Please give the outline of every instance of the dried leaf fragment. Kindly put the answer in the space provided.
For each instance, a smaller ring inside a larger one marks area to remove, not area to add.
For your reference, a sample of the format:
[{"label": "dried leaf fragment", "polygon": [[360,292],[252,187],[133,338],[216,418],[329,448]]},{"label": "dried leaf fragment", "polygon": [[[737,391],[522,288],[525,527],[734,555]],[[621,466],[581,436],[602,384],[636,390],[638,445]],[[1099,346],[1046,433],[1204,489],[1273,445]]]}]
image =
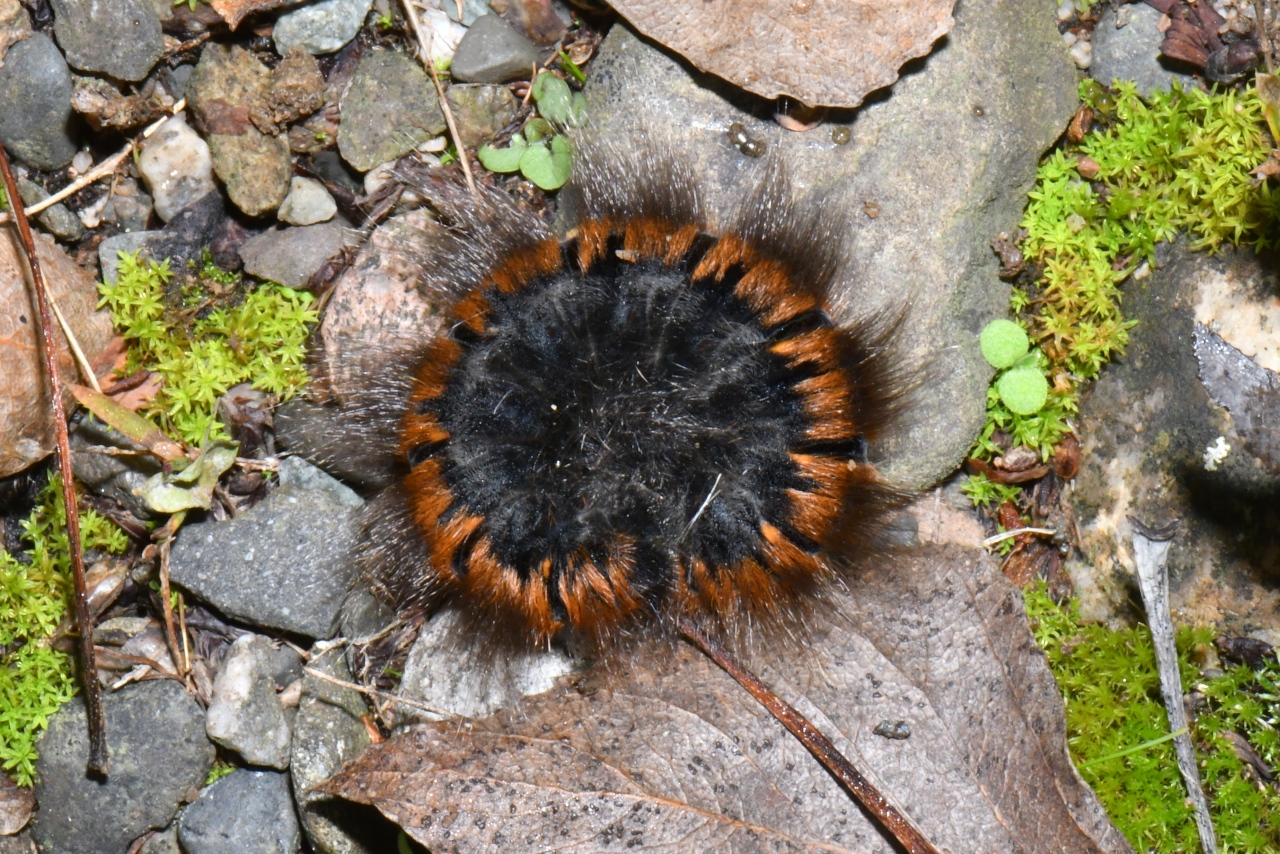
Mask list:
[{"label": "dried leaf fragment", "polygon": [[928,53],[934,43],[952,29],[954,0],[917,0],[909,4],[886,0],[703,0],[697,3],[675,4],[658,0],[616,0],[611,4],[640,32],[680,54],[698,67],[765,98],[789,96],[810,106],[857,107],[869,93],[894,83],[904,62]]},{"label": "dried leaf fragment", "polygon": [[[561,851],[851,851],[888,854],[894,847],[792,736],[711,662],[683,644],[653,642],[519,707],[480,721],[431,723],[372,747],[323,786],[325,792],[375,806],[433,852],[554,849]],[[749,664],[786,699],[801,710],[944,851],[1130,852],[1068,761],[1061,699],[1028,630],[1019,595],[984,555],[960,548],[922,549],[853,581],[849,595],[834,597],[835,618],[800,645],[761,648]],[[874,734],[878,722],[903,721],[911,738],[890,739]]]}]

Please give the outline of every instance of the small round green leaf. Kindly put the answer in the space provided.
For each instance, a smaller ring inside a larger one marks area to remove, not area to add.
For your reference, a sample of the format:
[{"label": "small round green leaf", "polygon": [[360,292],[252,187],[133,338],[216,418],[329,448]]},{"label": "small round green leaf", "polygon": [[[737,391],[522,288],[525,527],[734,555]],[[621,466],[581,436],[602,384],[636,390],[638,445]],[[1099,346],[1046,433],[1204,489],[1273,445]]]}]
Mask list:
[{"label": "small round green leaf", "polygon": [[483,166],[493,172],[500,173],[516,172],[520,168],[521,158],[527,148],[527,143],[523,137],[517,136],[512,138],[510,147],[503,149],[497,149],[487,145],[481,147],[477,152],[477,156]]},{"label": "small round green leaf", "polygon": [[551,139],[549,147],[541,144],[529,146],[520,159],[520,170],[524,176],[542,189],[548,191],[558,189],[567,181],[571,171],[572,158],[569,147],[563,136],[556,136]]},{"label": "small round green leaf", "polygon": [[528,143],[537,143],[552,136],[555,132],[554,128],[546,119],[540,118],[534,118],[527,123],[524,129],[524,137]]},{"label": "small round green leaf", "polygon": [[992,367],[999,369],[1010,367],[1029,350],[1030,342],[1024,330],[1014,322],[1003,319],[997,319],[987,324],[980,334],[980,348],[983,356]]},{"label": "small round green leaf", "polygon": [[553,74],[541,73],[535,81],[532,90],[532,96],[537,104],[539,114],[549,121],[561,126],[565,125],[570,117],[572,108],[572,93],[567,83]]},{"label": "small round green leaf", "polygon": [[1039,370],[1021,368],[1006,372],[997,382],[997,391],[1007,408],[1013,413],[1026,416],[1033,415],[1041,410],[1047,401],[1048,385],[1046,378]]}]

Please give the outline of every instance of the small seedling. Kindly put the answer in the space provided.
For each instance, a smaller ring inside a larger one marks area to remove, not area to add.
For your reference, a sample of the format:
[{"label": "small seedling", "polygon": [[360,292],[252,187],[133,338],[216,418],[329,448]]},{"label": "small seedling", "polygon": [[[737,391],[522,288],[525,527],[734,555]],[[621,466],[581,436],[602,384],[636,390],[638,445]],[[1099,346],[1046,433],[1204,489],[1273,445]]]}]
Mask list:
[{"label": "small seedling", "polygon": [[499,173],[519,172],[543,190],[551,191],[563,186],[571,173],[572,151],[566,137],[557,131],[566,127],[580,127],[586,123],[586,101],[581,92],[573,93],[564,81],[552,74],[542,73],[536,78],[531,89],[540,116],[528,121],[521,135],[513,137],[508,148],[500,149],[485,145],[478,150],[477,155],[482,165],[491,171]]}]

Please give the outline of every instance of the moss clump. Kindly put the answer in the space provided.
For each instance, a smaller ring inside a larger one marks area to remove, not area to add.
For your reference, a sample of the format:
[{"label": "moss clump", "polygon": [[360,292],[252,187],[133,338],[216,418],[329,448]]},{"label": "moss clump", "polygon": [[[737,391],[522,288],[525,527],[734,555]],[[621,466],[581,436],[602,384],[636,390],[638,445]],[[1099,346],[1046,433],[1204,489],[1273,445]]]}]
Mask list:
[{"label": "moss clump", "polygon": [[1029,416],[1010,411],[994,388],[989,392],[987,421],[972,454],[986,460],[1000,453],[995,434],[1006,434],[1012,443],[1041,451],[1044,458],[1070,429],[1069,419],[1076,414],[1080,387],[1126,346],[1133,322],[1122,317],[1120,283],[1153,257],[1156,244],[1186,232],[1193,248],[1214,251],[1224,242],[1273,246],[1280,217],[1280,191],[1267,184],[1256,185],[1249,173],[1270,155],[1260,102],[1253,90],[1210,92],[1178,88],[1155,92],[1144,102],[1131,83],[1119,83],[1114,91],[1085,80],[1080,93],[1101,125],[1078,145],[1054,152],[1041,164],[1023,221],[1022,253],[1043,272],[1036,283],[1013,289],[1012,314],[1045,356],[1050,388],[1047,404]]},{"label": "moss clump", "polygon": [[[46,726],[49,716],[76,693],[73,664],[69,656],[50,647],[48,642],[73,597],[65,513],[62,503],[60,478],[55,475],[40,493],[37,505],[23,525],[23,541],[29,546],[26,564],[0,549],[0,765],[25,787],[32,784],[36,739]],[[80,511],[81,541],[86,552],[123,553],[128,545],[125,535],[113,522],[90,510]]]},{"label": "moss clump", "polygon": [[[1138,851],[1179,852],[1199,850],[1198,836],[1170,740],[1160,741],[1169,731],[1149,632],[1144,625],[1118,630],[1080,621],[1076,602],[1063,607],[1051,601],[1042,583],[1026,591],[1027,610],[1037,642],[1044,651],[1066,702],[1068,746],[1083,778],[1093,787],[1114,822]],[[1241,666],[1203,684],[1191,655],[1212,640],[1211,629],[1181,629],[1177,640],[1184,687],[1192,685],[1206,698],[1191,727],[1202,779],[1209,798],[1222,851],[1244,854],[1280,851],[1280,793],[1252,782],[1224,733],[1239,733],[1273,766],[1280,758],[1280,742],[1275,729],[1280,700],[1275,683],[1280,674],[1274,663],[1258,673]],[[1139,745],[1149,746],[1116,756]]]},{"label": "moss clump", "polygon": [[255,388],[287,398],[306,384],[305,343],[311,325],[319,320],[312,295],[268,282],[255,288],[206,261],[203,267],[179,279],[165,262],[160,264],[122,252],[115,284],[100,284],[101,306],[109,307],[116,325],[130,344],[126,372],[146,369],[159,375],[164,383],[146,411],[168,431],[195,445],[207,437],[227,438],[215,412],[217,399],[238,383],[250,382]]}]

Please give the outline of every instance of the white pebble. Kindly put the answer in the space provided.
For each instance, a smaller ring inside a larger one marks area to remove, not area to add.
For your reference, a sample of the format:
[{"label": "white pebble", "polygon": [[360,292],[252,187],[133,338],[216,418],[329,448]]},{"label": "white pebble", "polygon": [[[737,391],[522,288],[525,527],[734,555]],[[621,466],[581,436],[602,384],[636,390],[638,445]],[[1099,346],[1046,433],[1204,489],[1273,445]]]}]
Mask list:
[{"label": "white pebble", "polygon": [[438,63],[452,58],[457,47],[468,28],[450,19],[444,11],[437,8],[423,11],[422,15],[424,27],[431,33],[431,47],[430,52],[432,61]]},{"label": "white pebble", "polygon": [[153,197],[156,213],[166,223],[186,206],[215,190],[209,146],[186,123],[180,114],[168,119],[144,145],[138,163],[139,169]]},{"label": "white pebble", "polygon": [[1091,64],[1091,58],[1092,48],[1090,42],[1080,41],[1071,47],[1070,54],[1077,67],[1083,70],[1087,70]]},{"label": "white pebble", "polygon": [[388,161],[374,167],[365,174],[363,181],[364,190],[366,195],[372,194],[391,178],[391,173],[395,166],[395,161]]},{"label": "white pebble", "polygon": [[93,158],[91,153],[85,150],[81,150],[76,153],[72,160],[71,167],[71,172],[77,175],[87,172],[93,166]]},{"label": "white pebble", "polygon": [[291,180],[290,191],[278,210],[278,217],[281,221],[294,225],[309,225],[331,220],[336,213],[336,203],[323,184],[313,179],[295,176]]},{"label": "white pebble", "polygon": [[425,141],[417,146],[416,150],[420,152],[429,153],[439,153],[445,151],[448,145],[448,140],[446,136],[441,135]]},{"label": "white pebble", "polygon": [[1069,47],[1074,45],[1078,39],[1077,34],[1071,31],[1068,31],[1062,34],[1063,42]]},{"label": "white pebble", "polygon": [[1057,9],[1057,17],[1060,22],[1064,22],[1070,20],[1076,13],[1074,0],[1062,0]]}]

